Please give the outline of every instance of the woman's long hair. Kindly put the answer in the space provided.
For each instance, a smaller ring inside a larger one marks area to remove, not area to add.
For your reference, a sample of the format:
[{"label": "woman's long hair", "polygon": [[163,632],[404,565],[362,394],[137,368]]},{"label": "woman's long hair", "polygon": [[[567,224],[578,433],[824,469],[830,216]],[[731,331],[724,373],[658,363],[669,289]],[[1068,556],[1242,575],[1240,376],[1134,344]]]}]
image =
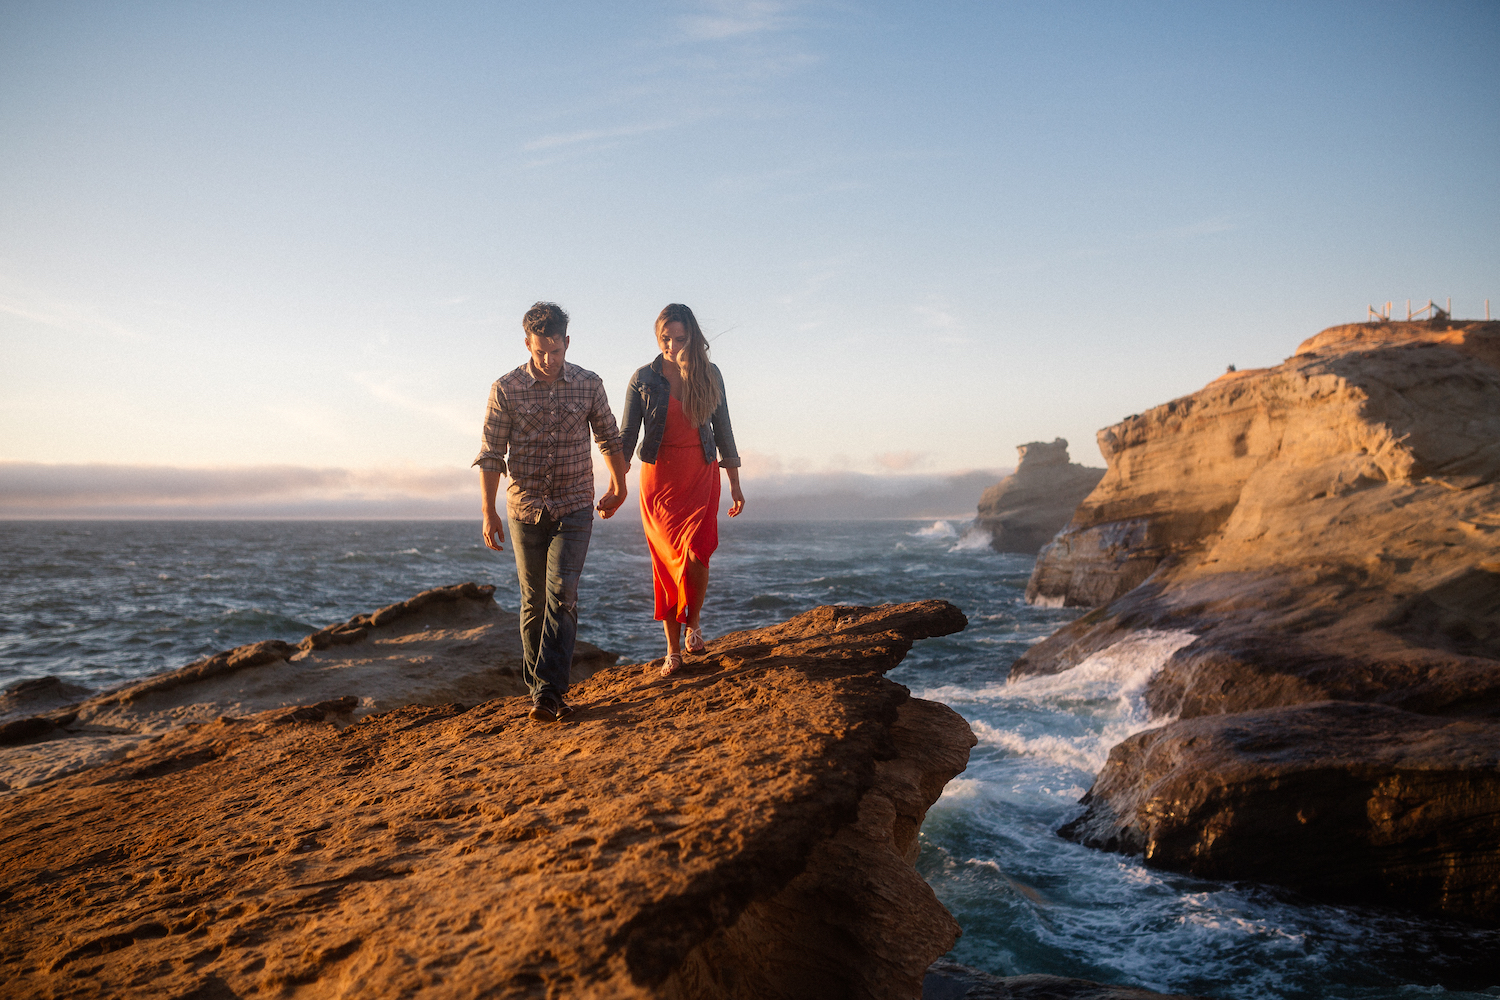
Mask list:
[{"label": "woman's long hair", "polygon": [[688,360],[687,370],[683,374],[683,386],[680,400],[684,415],[695,428],[708,421],[721,402],[720,388],[713,376],[709,358],[709,346],[691,309],[684,304],[673,303],[666,306],[658,316],[655,326],[658,341],[667,324],[680,321],[689,335]]}]

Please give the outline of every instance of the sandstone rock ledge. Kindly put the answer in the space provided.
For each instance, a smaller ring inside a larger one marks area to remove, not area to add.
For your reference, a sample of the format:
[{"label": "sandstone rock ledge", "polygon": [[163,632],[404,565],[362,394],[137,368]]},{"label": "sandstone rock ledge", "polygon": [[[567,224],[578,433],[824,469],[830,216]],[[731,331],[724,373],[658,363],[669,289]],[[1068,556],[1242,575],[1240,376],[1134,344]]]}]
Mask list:
[{"label": "sandstone rock ledge", "polygon": [[959,929],[912,867],[920,822],[949,779],[964,769],[974,738],[960,716],[883,678],[917,639],[962,630],[965,617],[950,604],[936,601],[876,608],[822,607],[777,626],[723,637],[671,679],[638,665],[603,669],[574,690],[575,717],[557,726],[530,723],[523,697],[377,713],[352,726],[303,720],[286,711],[179,727],[127,758],[0,801],[0,994],[18,997],[916,997],[927,966],[955,942]]},{"label": "sandstone rock ledge", "polygon": [[1013,667],[1012,678],[1067,670],[1132,633],[1151,628],[1195,636],[1167,659],[1146,689],[1146,702],[1157,716],[1182,720],[1117,746],[1086,800],[1089,812],[1065,832],[1097,846],[1144,852],[1154,864],[1205,876],[1280,882],[1327,899],[1372,902],[1500,923],[1500,472],[1500,322],[1444,321],[1335,326],[1306,341],[1281,366],[1226,375],[1201,390],[1099,432],[1110,471],[1036,563],[1027,598],[1097,608],[1032,648]]},{"label": "sandstone rock ledge", "polygon": [[[493,600],[494,588],[469,582],[424,591],[406,600],[319,630],[294,644],[272,639],[221,651],[179,668],[104,692],[91,692],[48,677],[26,681],[0,693],[0,791],[31,788],[124,755],[177,726],[277,710],[313,709],[346,721],[404,706],[472,703],[527,691],[521,676],[522,654],[514,613],[503,611]],[[571,678],[577,683],[619,657],[580,640],[575,653]]]}]

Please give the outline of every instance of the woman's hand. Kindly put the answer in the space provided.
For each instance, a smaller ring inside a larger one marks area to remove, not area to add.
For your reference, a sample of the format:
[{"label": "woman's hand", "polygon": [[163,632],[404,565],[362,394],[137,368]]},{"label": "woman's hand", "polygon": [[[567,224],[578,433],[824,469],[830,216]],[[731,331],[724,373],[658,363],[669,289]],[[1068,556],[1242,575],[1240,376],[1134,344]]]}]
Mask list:
[{"label": "woman's hand", "polygon": [[596,509],[604,519],[610,519],[626,499],[623,495],[611,491],[605,493],[598,502]]},{"label": "woman's hand", "polygon": [[731,485],[731,490],[730,490],[732,501],[728,511],[728,516],[733,517],[738,515],[743,511],[745,502],[743,494],[738,483],[736,482]]}]

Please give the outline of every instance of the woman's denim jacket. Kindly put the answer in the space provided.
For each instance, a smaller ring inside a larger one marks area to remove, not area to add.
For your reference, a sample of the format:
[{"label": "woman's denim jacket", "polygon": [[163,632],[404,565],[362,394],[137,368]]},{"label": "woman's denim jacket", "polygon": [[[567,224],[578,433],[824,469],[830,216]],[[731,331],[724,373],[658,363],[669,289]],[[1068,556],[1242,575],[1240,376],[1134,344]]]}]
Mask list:
[{"label": "woman's denim jacket", "polygon": [[[632,375],[627,387],[622,438],[627,459],[633,453],[644,422],[644,435],[640,449],[640,461],[654,465],[664,432],[670,395],[670,385],[661,373],[662,358],[658,358]],[[716,448],[721,468],[736,468],[742,465],[735,446],[721,374],[716,365],[710,365],[720,393],[720,403],[708,421],[698,428],[705,461],[714,462]]]}]

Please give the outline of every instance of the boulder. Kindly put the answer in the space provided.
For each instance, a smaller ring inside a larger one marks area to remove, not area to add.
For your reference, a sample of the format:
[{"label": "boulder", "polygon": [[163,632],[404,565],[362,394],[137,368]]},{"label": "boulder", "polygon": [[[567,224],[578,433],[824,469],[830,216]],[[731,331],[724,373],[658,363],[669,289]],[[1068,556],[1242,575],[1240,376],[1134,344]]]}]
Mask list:
[{"label": "boulder", "polygon": [[822,607],[770,628],[723,636],[670,679],[643,665],[605,667],[573,689],[574,716],[556,725],[532,723],[524,696],[378,712],[353,723],[335,711],[275,711],[176,727],[121,759],[0,800],[0,992],[17,998],[298,995],[473,997],[915,997],[929,964],[953,945],[959,929],[912,866],[924,812],[965,764],[975,738],[960,716],[883,678],[917,639],[962,630],[965,617],[949,603],[931,601],[878,608]]},{"label": "boulder", "polygon": [[992,547],[999,552],[1035,554],[1068,523],[1078,505],[1097,485],[1106,470],[1070,463],[1066,439],[1059,438],[1050,443],[1034,442],[1018,446],[1019,461],[1015,473],[986,490],[979,501],[975,527],[990,534]]},{"label": "boulder", "polygon": [[1321,702],[1309,705],[1200,717],[1137,734],[1116,747],[1084,801],[1089,810],[1059,832],[1086,845],[1143,854],[1149,863],[1203,877],[1275,882],[1319,898],[1358,903],[1403,903],[1428,912],[1490,921],[1500,914],[1500,720],[1440,718],[1373,704]]},{"label": "boulder", "polygon": [[[1393,710],[1381,717],[1391,739],[1420,740],[1438,722],[1500,718],[1500,323],[1439,321],[1336,326],[1303,343],[1293,357],[1273,368],[1229,373],[1198,392],[1099,432],[1110,470],[1058,538],[1041,553],[1026,593],[1036,602],[1097,607],[1028,651],[1013,667],[1012,678],[1064,670],[1142,628],[1187,632],[1197,637],[1167,658],[1144,692],[1156,716],[1184,720],[1333,701]],[[1183,778],[1147,795],[1148,772],[1111,763],[1088,800],[1091,812],[1072,830],[1090,842],[1143,850],[1161,810],[1172,816],[1173,844],[1192,839],[1198,846],[1155,850],[1150,860],[1166,867],[1304,886],[1312,894],[1345,899],[1344,876],[1308,882],[1292,852],[1215,849],[1222,814],[1161,797],[1188,792]],[[1366,866],[1369,898],[1429,910],[1500,920],[1496,900],[1444,888],[1436,881],[1382,875],[1374,853],[1353,853],[1349,863]],[[1452,807],[1446,821],[1465,829],[1479,823],[1488,800],[1470,786],[1479,779],[1464,765],[1431,772],[1421,789]],[[1307,760],[1317,759],[1316,733],[1288,714],[1257,716],[1258,739],[1296,746]],[[1399,759],[1372,751],[1354,788],[1407,787]],[[1208,754],[1182,766],[1231,799],[1251,789],[1218,774],[1228,758]],[[1403,850],[1428,842],[1431,864],[1487,865],[1468,848],[1413,833]],[[1331,820],[1300,830],[1333,849],[1364,829]],[[1204,735],[1183,720],[1153,738],[1172,742],[1178,732]],[[1372,790],[1371,816],[1383,808]],[[1353,824],[1358,808],[1339,814]]]}]

